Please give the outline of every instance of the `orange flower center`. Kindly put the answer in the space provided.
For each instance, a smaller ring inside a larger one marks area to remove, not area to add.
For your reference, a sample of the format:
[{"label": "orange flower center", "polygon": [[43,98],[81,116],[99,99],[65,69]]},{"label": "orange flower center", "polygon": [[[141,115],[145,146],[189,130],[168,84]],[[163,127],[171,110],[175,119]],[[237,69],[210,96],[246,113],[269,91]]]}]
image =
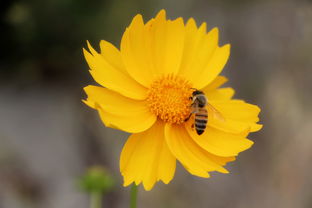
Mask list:
[{"label": "orange flower center", "polygon": [[174,124],[179,124],[183,123],[190,113],[190,106],[192,101],[189,99],[191,96],[193,91],[189,82],[179,77],[172,75],[168,75],[160,78],[153,82],[149,90],[148,95],[147,101],[150,108],[151,112],[158,116],[161,119],[166,122]]}]

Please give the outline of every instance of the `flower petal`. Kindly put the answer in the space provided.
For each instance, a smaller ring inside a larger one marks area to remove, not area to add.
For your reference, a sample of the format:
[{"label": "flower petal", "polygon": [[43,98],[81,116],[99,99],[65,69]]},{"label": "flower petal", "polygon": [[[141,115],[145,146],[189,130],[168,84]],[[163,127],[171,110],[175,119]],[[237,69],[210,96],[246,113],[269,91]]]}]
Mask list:
[{"label": "flower petal", "polygon": [[[135,99],[142,100],[146,98],[147,94],[147,89],[145,88],[130,77],[122,68],[121,59],[119,64],[117,64],[119,59],[116,50],[111,47],[112,46],[107,45],[103,48],[103,41],[101,46],[102,50],[102,55],[97,53],[88,42],[88,46],[91,53],[84,49],[83,48],[84,55],[91,70],[89,70],[95,81],[102,85],[127,97]],[[116,52],[109,53],[113,51]]]},{"label": "flower petal", "polygon": [[232,98],[235,92],[234,89],[228,87],[226,88],[218,88],[221,86],[226,82],[227,82],[227,78],[223,76],[217,76],[212,82],[205,87],[206,88],[201,89],[205,94],[208,99],[209,103],[212,100],[228,100]]},{"label": "flower petal", "polygon": [[205,94],[209,102],[215,100],[229,100],[234,96],[235,92],[233,88],[227,87],[229,88],[219,88],[214,90],[208,91],[204,91]]},{"label": "flower petal", "polygon": [[217,171],[223,173],[229,173],[226,169],[222,167],[226,162],[234,160],[234,157],[220,157],[211,154],[197,145],[189,135],[183,125],[174,125],[166,124],[165,129],[165,138],[168,145],[172,153],[183,165],[191,174],[196,175],[202,177],[209,177],[208,171]]},{"label": "flower petal", "polygon": [[195,21],[191,18],[186,25],[186,34],[184,46],[184,51],[181,65],[179,73],[180,76],[187,77],[192,84],[195,88],[199,89],[196,84],[198,78],[202,73],[217,48],[218,40],[218,29],[214,28],[206,35],[206,23],[204,23],[197,29]]},{"label": "flower petal", "polygon": [[104,40],[101,40],[100,43],[100,48],[101,54],[108,63],[113,67],[118,70],[123,72],[123,73],[127,74],[127,72],[123,63],[120,51],[113,45],[110,43]]},{"label": "flower petal", "polygon": [[124,186],[127,186],[133,182],[135,182],[138,186],[142,181],[145,190],[150,190],[154,186],[155,182],[161,180],[166,184],[170,182],[173,178],[176,166],[176,160],[169,150],[164,138],[164,123],[158,121],[148,130],[144,132],[131,135],[124,146],[121,154],[120,163],[120,169],[122,174],[124,178]]},{"label": "flower petal", "polygon": [[136,15],[133,19],[130,25],[126,30],[123,35],[121,42],[121,55],[127,70],[131,77],[144,86],[148,88],[152,80],[151,71],[150,61],[147,52],[146,54],[144,35],[144,24],[143,19],[141,15]]},{"label": "flower petal", "polygon": [[144,24],[141,14],[134,17],[132,22],[125,32],[121,42],[121,53],[127,69],[130,75],[137,81],[146,87],[149,87],[153,80],[163,74],[177,74],[181,61],[183,51],[184,35],[185,31],[183,19],[179,18],[175,20],[166,20],[166,15],[164,10],[161,10],[154,20],[153,19],[144,25]]},{"label": "flower petal", "polygon": [[148,107],[144,101],[140,101],[131,99],[123,96],[117,93],[102,87],[92,86],[88,86],[84,88],[84,89],[88,96],[86,103],[91,107],[98,110],[100,114],[102,120],[106,126],[116,128],[123,130],[127,132],[135,133],[144,131],[152,126],[157,119],[155,115],[150,112]]},{"label": "flower petal", "polygon": [[253,143],[253,142],[245,138],[246,136],[246,132],[239,134],[232,134],[221,131],[207,126],[206,129],[202,135],[198,135],[195,130],[191,128],[191,125],[186,125],[186,128],[189,134],[194,141],[202,148],[211,153],[215,155],[226,157],[230,156],[234,156],[238,155],[238,153],[243,151],[251,147]]},{"label": "flower petal", "polygon": [[183,20],[181,17],[175,20],[165,20],[165,22],[163,18],[156,18],[154,22],[149,28],[150,33],[145,37],[150,39],[153,57],[154,67],[155,68],[154,77],[158,77],[164,74],[177,74],[180,66],[183,52],[185,31]]},{"label": "flower petal", "polygon": [[201,89],[208,85],[211,81],[213,81],[222,70],[226,63],[229,57],[230,53],[230,46],[231,45],[227,44],[221,47],[217,47],[214,51],[208,63],[205,67],[202,73],[198,75],[197,76],[196,82],[194,83],[194,87],[198,89]]},{"label": "flower petal", "polygon": [[220,87],[229,80],[226,77],[222,76],[217,76],[213,81],[204,88],[202,89],[201,90],[205,92],[209,92],[214,90]]},{"label": "flower petal", "polygon": [[259,121],[258,115],[260,112],[260,108],[255,105],[249,104],[241,100],[234,100],[220,101],[212,100],[210,103],[220,112],[225,119],[224,122],[216,120],[212,120],[209,125],[213,126],[213,127],[222,129],[223,130],[227,130],[231,132],[235,129],[242,131],[249,128],[252,133],[261,129],[262,125],[255,123]]}]

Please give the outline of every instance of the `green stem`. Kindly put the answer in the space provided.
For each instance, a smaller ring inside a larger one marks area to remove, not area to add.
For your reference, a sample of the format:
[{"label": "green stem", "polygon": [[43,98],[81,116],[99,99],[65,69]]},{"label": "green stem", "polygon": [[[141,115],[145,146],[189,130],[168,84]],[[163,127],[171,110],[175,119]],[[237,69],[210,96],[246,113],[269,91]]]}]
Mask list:
[{"label": "green stem", "polygon": [[130,208],[136,208],[137,206],[137,192],[138,192],[137,187],[134,182],[131,188],[130,195]]},{"label": "green stem", "polygon": [[90,198],[91,196],[90,203],[90,208],[102,208],[102,194],[99,192],[93,192],[92,194],[91,192]]}]

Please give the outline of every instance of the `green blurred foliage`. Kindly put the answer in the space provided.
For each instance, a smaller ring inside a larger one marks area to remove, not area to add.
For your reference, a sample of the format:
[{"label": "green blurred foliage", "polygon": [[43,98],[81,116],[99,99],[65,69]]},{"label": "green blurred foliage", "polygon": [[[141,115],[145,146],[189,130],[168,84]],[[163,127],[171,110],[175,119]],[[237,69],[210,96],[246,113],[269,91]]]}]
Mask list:
[{"label": "green blurred foliage", "polygon": [[85,175],[80,178],[78,182],[80,189],[88,193],[99,193],[104,194],[112,190],[115,184],[114,180],[105,168],[99,166],[95,166],[88,169]]}]

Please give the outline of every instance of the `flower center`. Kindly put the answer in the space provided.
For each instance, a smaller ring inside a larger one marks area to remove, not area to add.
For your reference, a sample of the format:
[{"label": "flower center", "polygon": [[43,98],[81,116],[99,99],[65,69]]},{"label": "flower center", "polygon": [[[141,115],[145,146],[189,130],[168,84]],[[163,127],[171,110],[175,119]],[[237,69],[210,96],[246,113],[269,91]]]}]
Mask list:
[{"label": "flower center", "polygon": [[185,80],[179,77],[172,75],[167,75],[160,78],[153,82],[149,90],[148,95],[147,101],[150,108],[151,112],[158,116],[161,119],[166,122],[174,124],[179,124],[183,123],[190,113],[190,106],[192,101],[189,99],[192,95],[193,90],[191,89],[191,85]]}]

